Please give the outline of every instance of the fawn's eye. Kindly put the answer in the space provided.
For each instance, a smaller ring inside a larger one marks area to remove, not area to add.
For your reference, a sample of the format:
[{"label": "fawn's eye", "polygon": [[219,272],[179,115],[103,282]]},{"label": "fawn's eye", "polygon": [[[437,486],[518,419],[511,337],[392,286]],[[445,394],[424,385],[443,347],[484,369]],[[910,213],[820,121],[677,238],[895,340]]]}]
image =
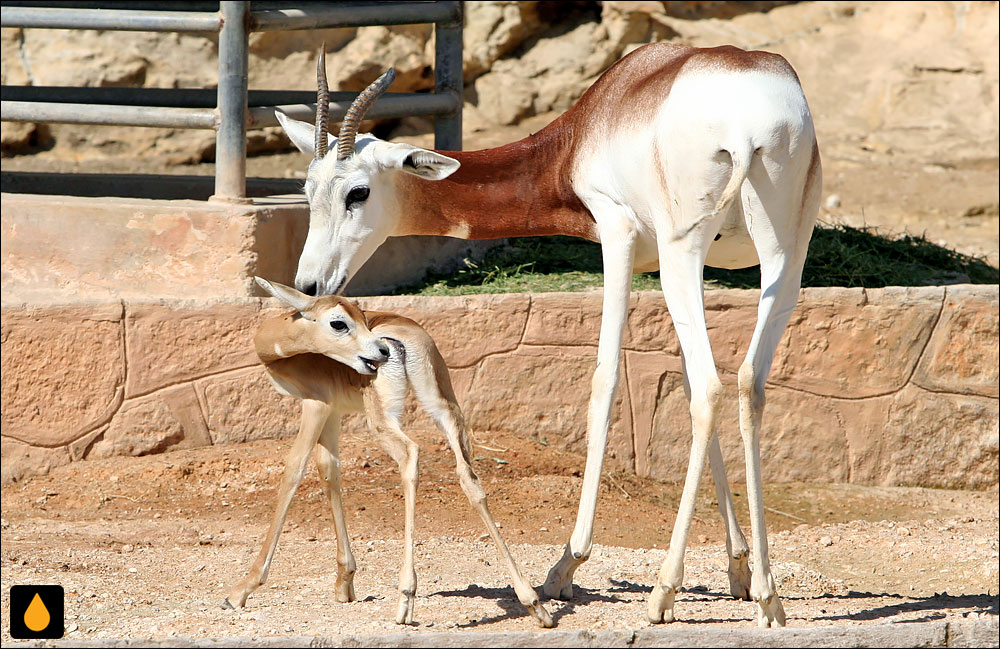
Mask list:
[{"label": "fawn's eye", "polygon": [[352,207],[354,204],[364,202],[369,197],[370,191],[369,187],[365,186],[360,186],[351,189],[348,193],[346,200],[346,204],[348,208]]},{"label": "fawn's eye", "polygon": [[330,322],[330,325],[332,329],[338,332],[343,332],[348,329],[348,325],[344,322],[340,320],[335,320]]}]

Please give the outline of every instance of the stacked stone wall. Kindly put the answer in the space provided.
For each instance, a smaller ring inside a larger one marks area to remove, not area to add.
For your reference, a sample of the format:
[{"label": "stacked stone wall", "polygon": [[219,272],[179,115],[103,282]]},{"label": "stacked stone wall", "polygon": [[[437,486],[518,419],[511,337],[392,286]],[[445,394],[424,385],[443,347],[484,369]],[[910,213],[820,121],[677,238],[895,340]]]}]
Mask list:
[{"label": "stacked stone wall", "polygon": [[[767,480],[983,488],[998,482],[998,286],[948,287],[865,289],[806,288],[778,349],[770,377],[761,443]],[[282,311],[273,299],[232,299],[91,302],[62,306],[4,306],[2,313],[2,472],[6,484],[72,461],[116,455],[133,455],[294,435],[298,424],[298,404],[272,390],[249,342],[261,318]],[[586,414],[601,314],[601,293],[488,295],[457,297],[377,297],[360,299],[363,308],[398,311],[422,323],[436,340],[449,365],[466,418],[481,440],[494,431],[511,431],[584,453]],[[682,383],[679,347],[660,294],[633,293],[620,369],[622,378],[613,413],[608,456],[610,465],[670,482],[683,479],[690,439],[689,416]],[[758,291],[714,290],[706,296],[710,338],[725,389],[719,431],[731,479],[742,480],[743,452],[737,425],[735,382],[756,318]],[[409,407],[407,426],[430,429],[432,423]],[[347,428],[363,434],[364,420],[352,415]]]}]

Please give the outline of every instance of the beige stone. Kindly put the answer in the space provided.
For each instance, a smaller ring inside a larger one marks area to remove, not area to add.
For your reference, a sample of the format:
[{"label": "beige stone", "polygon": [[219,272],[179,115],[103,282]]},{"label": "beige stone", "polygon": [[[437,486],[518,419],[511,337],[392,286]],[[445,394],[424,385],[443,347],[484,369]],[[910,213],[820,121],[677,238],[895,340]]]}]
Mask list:
[{"label": "beige stone", "polygon": [[75,301],[82,296],[95,298],[186,297],[210,294],[246,294],[253,260],[251,254],[256,217],[250,207],[238,210],[225,205],[183,200],[166,201],[3,194],[2,236],[4,240],[2,275],[4,302]]},{"label": "beige stone", "polygon": [[879,395],[898,390],[909,380],[940,311],[943,288],[841,289],[811,289],[803,293],[808,297],[792,314],[788,329],[777,349],[769,381],[774,384],[789,386],[827,396],[856,398]]},{"label": "beige stone", "polygon": [[230,444],[262,439],[288,437],[297,434],[301,409],[297,399],[282,396],[274,389],[261,365],[248,369],[202,380],[197,383],[197,388],[205,405],[208,427],[214,444]]},{"label": "beige stone", "polygon": [[[583,453],[586,449],[587,413],[596,349],[587,347],[523,347],[515,352],[490,356],[483,361],[476,374],[471,391],[474,396],[464,406],[467,420],[475,429],[517,432],[527,437],[538,437],[567,450]],[[612,409],[612,423],[608,441],[608,461],[611,466],[632,466],[631,416],[623,381]]]},{"label": "beige stone", "polygon": [[0,464],[0,484],[7,485],[18,482],[29,476],[46,474],[53,468],[67,464],[71,461],[67,447],[44,448],[28,445],[4,435],[0,439],[0,454],[4,460]]},{"label": "beige stone", "polygon": [[[767,389],[767,404],[763,415],[760,439],[762,474],[769,482],[808,481],[835,482],[847,481],[850,475],[850,452],[845,440],[843,403],[777,387]],[[691,425],[690,412],[680,372],[667,369],[672,363],[663,363],[654,354],[629,352],[629,390],[635,407],[636,473],[667,481],[682,482],[686,475],[691,449]],[[723,373],[724,392],[718,416],[718,431],[729,480],[738,482],[745,479],[745,453],[738,423],[739,408],[734,374]]]},{"label": "beige stone", "polygon": [[2,436],[35,446],[56,447],[65,445],[108,421],[121,403],[125,378],[125,352],[121,302],[111,302],[57,308],[3,307],[2,314]]},{"label": "beige stone", "polygon": [[468,367],[491,355],[515,349],[519,345],[526,324],[531,296],[522,294],[501,294],[446,297],[390,296],[358,299],[362,308],[369,310],[391,311],[415,319],[425,328],[435,341],[450,368]]},{"label": "beige stone", "polygon": [[472,2],[464,4],[463,57],[464,78],[470,80],[488,71],[495,61],[511,52],[528,37],[540,30],[543,25],[538,13],[538,2],[532,2],[498,1],[500,2]]},{"label": "beige stone", "polygon": [[933,391],[960,393],[998,398],[998,346],[1000,339],[1000,316],[998,312],[998,294],[995,287],[963,286],[948,289],[940,319],[928,344],[913,379],[916,384]]},{"label": "beige stone", "polygon": [[944,488],[971,488],[982,489],[996,484],[998,472],[998,437],[1000,429],[997,399],[930,392],[914,386],[908,386],[894,397],[879,438],[885,455],[882,465],[884,473],[882,484],[895,485],[914,485]]},{"label": "beige stone", "polygon": [[[980,488],[996,484],[1000,408],[988,389],[997,383],[997,287],[962,287],[876,290],[805,289],[786,343],[804,348],[786,350],[777,382],[769,384],[760,440],[764,480]],[[39,307],[7,305],[2,311],[4,484],[72,460],[122,453],[141,454],[175,448],[293,435],[298,429],[299,403],[279,396],[264,375],[249,343],[259,318],[287,310],[274,299],[125,302],[118,302]],[[600,293],[591,294],[474,296],[446,298],[387,296],[361,299],[365,309],[398,311],[426,325],[450,364],[453,382],[472,434],[497,430],[535,436],[582,455],[601,307]],[[661,295],[652,291],[633,295],[619,391],[613,410],[607,464],[664,480],[681,481],[686,471],[691,439],[690,418],[681,378],[681,359]],[[719,416],[719,432],[730,480],[744,480],[744,452],[739,429],[735,374],[755,319],[758,291],[710,291],[707,296],[707,320],[725,391]],[[432,430],[434,424],[409,400],[403,428]],[[804,342],[826,339],[844,350],[819,363]],[[363,416],[351,416],[344,426],[348,434],[369,435]],[[821,393],[816,386],[844,384],[861,395]],[[50,386],[61,386],[61,408],[48,408]],[[838,324],[838,328],[823,328],[821,317]]]},{"label": "beige stone", "polygon": [[205,376],[258,365],[258,360],[251,343],[260,317],[261,303],[253,299],[227,301],[163,303],[159,302],[130,302],[126,304],[126,330],[129,374],[125,394],[129,398],[146,394],[158,389]]},{"label": "beige stone", "polygon": [[479,114],[491,122],[502,125],[516,124],[534,113],[534,102],[537,92],[533,82],[518,75],[503,71],[494,71],[477,78],[474,85],[478,100],[476,106]]},{"label": "beige stone", "polygon": [[139,456],[166,451],[183,439],[183,427],[164,402],[158,397],[147,397],[125,402],[102,435],[92,445],[89,451],[85,454],[86,458],[102,458],[121,455]]}]

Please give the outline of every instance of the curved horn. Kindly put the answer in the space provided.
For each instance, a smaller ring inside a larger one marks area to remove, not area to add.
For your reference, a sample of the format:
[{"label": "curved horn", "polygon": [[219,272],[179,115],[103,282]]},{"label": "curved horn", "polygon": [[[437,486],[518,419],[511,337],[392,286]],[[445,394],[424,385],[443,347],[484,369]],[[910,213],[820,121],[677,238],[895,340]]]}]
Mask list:
[{"label": "curved horn", "polygon": [[329,91],[326,73],[325,56],[325,41],[320,48],[317,65],[317,108],[315,126],[314,155],[318,160],[326,155],[328,148],[328,126],[329,104]]},{"label": "curved horn", "polygon": [[354,153],[357,133],[361,122],[365,114],[377,98],[384,93],[395,79],[395,70],[391,67],[364,90],[354,101],[345,115],[338,137],[337,152],[337,160],[344,160]]}]

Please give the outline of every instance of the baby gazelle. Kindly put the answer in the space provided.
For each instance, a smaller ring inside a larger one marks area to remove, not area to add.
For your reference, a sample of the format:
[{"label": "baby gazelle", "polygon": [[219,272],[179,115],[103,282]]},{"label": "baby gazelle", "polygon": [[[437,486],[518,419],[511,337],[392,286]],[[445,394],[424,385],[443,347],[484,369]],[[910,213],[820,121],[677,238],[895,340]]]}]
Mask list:
[{"label": "baby gazelle", "polygon": [[469,441],[444,360],[430,336],[416,322],[392,313],[363,312],[355,304],[336,296],[311,297],[286,286],[256,278],[261,287],[296,311],[264,322],[255,337],[256,351],[278,392],[303,400],[301,427],[289,454],[278,494],[277,507],[262,548],[247,577],[232,589],[223,607],[243,607],[250,593],[264,582],[293,494],[303,478],[311,448],[316,459],[322,484],[331,505],[338,544],[336,598],[341,603],[355,600],[353,581],[356,565],[349,543],[342,506],[340,464],[338,447],[341,417],[346,412],[363,410],[380,446],[399,464],[405,499],[404,557],[399,577],[399,600],[396,623],[412,623],[416,584],[413,556],[414,510],[418,468],[418,446],[401,431],[400,420],[408,387],[412,387],[420,404],[444,434],[455,455],[460,484],[490,534],[510,572],[517,597],[541,627],[552,627],[552,618],[517,567],[487,507],[485,493],[470,463]]}]

